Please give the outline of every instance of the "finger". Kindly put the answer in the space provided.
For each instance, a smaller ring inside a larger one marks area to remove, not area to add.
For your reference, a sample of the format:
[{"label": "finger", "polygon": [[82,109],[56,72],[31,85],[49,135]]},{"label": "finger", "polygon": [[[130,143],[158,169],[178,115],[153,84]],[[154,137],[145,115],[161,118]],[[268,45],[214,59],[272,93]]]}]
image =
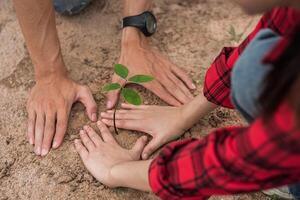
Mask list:
[{"label": "finger", "polygon": [[[115,105],[118,99],[120,90],[116,90],[114,91],[108,92],[106,96],[107,96],[107,109],[112,109]],[[113,83],[119,83],[120,85],[124,85],[125,81],[119,77],[114,74],[112,80]]]},{"label": "finger", "polygon": [[46,120],[44,133],[42,147],[41,156],[43,156],[47,155],[50,149],[50,148],[53,138],[55,130],[55,124],[56,114],[54,113],[47,113],[46,116]]},{"label": "finger", "polygon": [[57,112],[56,129],[52,147],[54,148],[58,148],[61,144],[63,140],[64,136],[66,132],[68,120],[68,114],[70,109],[62,109],[62,110]]},{"label": "finger", "polygon": [[34,135],[35,129],[36,115],[35,111],[33,109],[29,109],[31,110],[28,110],[28,127],[27,136],[30,144],[33,145],[34,143]]},{"label": "finger", "polygon": [[136,142],[132,149],[130,151],[132,155],[135,160],[139,160],[141,156],[141,154],[145,146],[147,141],[147,137],[145,136],[143,136],[139,138]]},{"label": "finger", "polygon": [[37,116],[35,127],[35,151],[36,155],[41,155],[41,149],[43,137],[44,131],[44,124],[45,126],[44,121],[45,121],[44,117],[44,113],[43,112],[39,112],[38,111]]},{"label": "finger", "polygon": [[[127,110],[118,110],[115,115],[115,119],[121,120],[128,119],[139,119],[141,118],[141,114],[136,112],[132,112]],[[102,112],[101,114],[101,118],[112,119],[114,118],[114,111],[112,112]]]},{"label": "finger", "polygon": [[172,81],[185,95],[189,100],[189,101],[193,99],[193,95],[192,94],[185,84],[172,73],[168,73],[168,76]]},{"label": "finger", "polygon": [[75,148],[76,150],[79,154],[81,158],[82,159],[86,159],[88,155],[88,153],[87,149],[83,146],[82,142],[78,139],[77,138],[74,142],[75,144]]},{"label": "finger", "polygon": [[97,105],[90,90],[87,86],[79,86],[79,88],[77,100],[83,103],[86,108],[87,114],[91,121],[97,121]]},{"label": "finger", "polygon": [[123,103],[122,102],[121,107],[125,109],[138,110],[142,110],[147,109],[151,106],[145,105],[137,105],[139,106],[130,104]]},{"label": "finger", "polygon": [[144,160],[149,158],[150,155],[155,151],[162,145],[161,141],[162,140],[156,137],[154,137],[144,149],[142,155],[142,159],[144,159]]},{"label": "finger", "polygon": [[162,84],[170,94],[171,94],[179,101],[184,104],[188,102],[189,102],[189,98],[184,94],[176,84],[172,82],[168,76],[164,76],[166,77],[161,81]]},{"label": "finger", "polygon": [[[142,123],[137,120],[115,120],[116,127],[129,130],[143,131],[144,133],[144,129]],[[109,126],[113,127],[114,125],[114,124],[113,120],[103,119],[101,121],[108,126]]]},{"label": "finger", "polygon": [[89,126],[84,126],[84,130],[88,133],[89,138],[93,141],[93,143],[97,146],[101,145],[101,142],[103,142],[101,138],[94,130],[94,129]]},{"label": "finger", "polygon": [[103,137],[104,142],[115,143],[116,143],[116,141],[112,134],[110,132],[106,125],[103,122],[99,121],[98,120],[97,125],[101,133],[102,139]]},{"label": "finger", "polygon": [[172,68],[171,68],[174,73],[175,74],[191,89],[196,89],[196,87],[192,80],[187,74],[185,71],[180,68],[176,66],[172,66]]},{"label": "finger", "polygon": [[145,85],[144,86],[155,94],[167,103],[174,106],[179,106],[182,104],[174,97],[165,89],[162,86],[158,81],[154,80],[150,83]]},{"label": "finger", "polygon": [[80,133],[80,137],[83,144],[87,149],[88,151],[92,151],[95,147],[95,145],[91,139],[90,139],[85,130],[81,130]]}]

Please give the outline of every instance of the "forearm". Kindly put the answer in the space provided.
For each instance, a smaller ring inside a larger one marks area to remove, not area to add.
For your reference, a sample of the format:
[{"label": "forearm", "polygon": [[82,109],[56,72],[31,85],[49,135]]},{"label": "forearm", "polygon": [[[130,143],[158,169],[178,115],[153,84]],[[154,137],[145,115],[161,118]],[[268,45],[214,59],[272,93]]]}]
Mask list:
[{"label": "forearm", "polygon": [[[123,6],[124,4],[123,11],[123,17],[138,15],[142,13],[151,9],[152,5],[152,0],[123,0]],[[122,36],[122,47],[126,45],[126,46],[131,45],[145,43],[143,44],[147,44],[147,39],[140,30],[137,29],[133,27],[127,27],[123,29]]]},{"label": "forearm", "polygon": [[144,191],[150,191],[151,189],[149,183],[148,173],[150,165],[152,161],[153,160],[147,160],[143,161],[134,161],[122,163],[117,165],[112,168],[111,173],[112,176],[114,180],[116,186],[120,187],[124,187],[131,188]]},{"label": "forearm", "polygon": [[55,21],[55,16],[52,4],[53,4],[52,0],[14,0],[14,4],[16,12],[31,58],[35,67],[35,71],[36,79],[39,80],[43,79],[43,80],[59,75],[65,75],[66,71],[61,54],[60,45],[57,33]]},{"label": "forearm", "polygon": [[189,103],[185,105],[182,106],[182,111],[184,119],[187,124],[187,127],[190,127],[197,123],[199,119],[200,119],[216,108],[218,106],[208,101],[206,97],[202,94],[204,93],[201,93]]}]

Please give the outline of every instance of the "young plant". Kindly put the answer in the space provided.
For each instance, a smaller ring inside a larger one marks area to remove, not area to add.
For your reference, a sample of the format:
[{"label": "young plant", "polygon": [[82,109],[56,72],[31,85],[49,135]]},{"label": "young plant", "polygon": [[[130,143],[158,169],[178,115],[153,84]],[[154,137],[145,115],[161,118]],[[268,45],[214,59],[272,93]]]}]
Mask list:
[{"label": "young plant", "polygon": [[106,84],[103,88],[103,92],[108,92],[116,90],[120,90],[120,91],[116,105],[114,109],[114,113],[113,117],[114,127],[116,134],[118,134],[118,131],[116,127],[115,118],[117,107],[119,105],[120,95],[124,98],[127,103],[134,105],[141,105],[142,103],[142,99],[140,95],[134,90],[129,88],[126,88],[127,84],[136,84],[141,85],[144,83],[150,82],[150,81],[154,80],[154,77],[147,75],[135,75],[128,78],[129,72],[128,68],[125,66],[121,64],[115,64],[114,68],[114,72],[121,78],[125,81],[125,82],[122,87],[119,83],[114,83]]}]

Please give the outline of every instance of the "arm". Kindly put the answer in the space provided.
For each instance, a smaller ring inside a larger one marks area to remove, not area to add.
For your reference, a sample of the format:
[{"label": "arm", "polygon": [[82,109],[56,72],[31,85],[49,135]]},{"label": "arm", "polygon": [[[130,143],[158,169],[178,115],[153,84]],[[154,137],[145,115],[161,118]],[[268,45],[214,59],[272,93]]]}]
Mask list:
[{"label": "arm", "polygon": [[[151,187],[150,186],[148,177],[148,173],[152,159],[151,160],[139,161],[125,162],[114,166],[111,170],[111,175],[113,178],[116,187],[124,187],[131,188],[144,191],[151,191]],[[132,172],[133,170],[134,168],[134,173],[125,173],[131,171]]]},{"label": "arm", "polygon": [[[274,15],[275,11],[271,11],[263,16],[258,23],[255,28],[238,47],[224,47],[221,52],[216,58],[209,68],[206,73],[203,92],[205,97],[211,102],[217,105],[224,107],[230,108],[234,108],[232,104],[230,96],[231,88],[231,84],[230,79],[232,70],[236,61],[238,60],[239,56],[260,30],[264,28],[270,28],[275,30],[273,31],[277,31],[278,25],[277,23],[274,23],[273,18],[278,19],[278,17]],[[274,27],[267,27],[271,25],[270,24]]]},{"label": "arm", "polygon": [[215,131],[202,140],[190,139],[173,143],[163,149],[159,156],[152,162],[149,173],[150,183],[152,190],[163,199],[173,199],[187,197],[199,199],[205,199],[212,195],[233,194],[247,192],[257,191],[294,183],[300,180],[300,139],[300,132],[299,128],[295,128],[295,118],[289,106],[284,103],[277,111],[270,121],[265,121],[262,119],[258,119],[247,128],[235,127],[220,129]]},{"label": "arm", "polygon": [[96,120],[96,104],[89,89],[85,86],[80,85],[68,78],[66,68],[61,54],[60,45],[56,29],[54,12],[51,0],[14,0],[14,5],[28,49],[34,65],[36,83],[30,93],[27,105],[28,117],[28,129],[27,134],[29,142],[34,146],[35,154],[44,156],[48,153],[51,147],[56,148],[60,146],[66,131],[68,119],[72,104],[76,101],[81,101],[86,106],[88,115],[91,120]]},{"label": "arm", "polygon": [[[89,137],[81,135],[83,144],[76,143],[76,148],[89,171],[101,182],[111,187],[128,187],[145,191],[151,190],[162,199],[206,199],[212,195],[235,194],[245,192],[251,192],[294,183],[300,180],[300,129],[296,125],[296,119],[288,105],[284,102],[268,122],[260,118],[248,127],[235,127],[219,129],[213,132],[203,139],[187,139],[171,143],[162,150],[158,157],[153,160],[138,161],[141,152],[146,141],[140,138],[131,150],[122,149],[114,140],[106,127],[100,122],[98,123],[103,140],[93,131],[87,129]],[[92,144],[97,146],[88,147]],[[130,157],[126,156],[131,153]]]},{"label": "arm", "polygon": [[[184,105],[179,107],[159,106],[135,106],[126,104],[122,104],[123,110],[118,110],[116,116],[116,126],[119,128],[140,131],[147,133],[153,137],[152,139],[143,151],[142,158],[146,159],[155,151],[164,144],[165,144],[173,140],[177,139],[189,129],[203,117],[217,107],[215,104],[209,102],[202,93],[199,95],[190,102]],[[113,117],[114,111],[109,111],[101,113],[102,120],[106,125],[110,126],[114,126]]]},{"label": "arm", "polygon": [[54,11],[53,10],[52,1],[47,0],[43,1],[29,0],[14,0],[15,8],[29,52],[34,65],[36,81],[50,81],[53,77],[58,76],[66,76],[67,70],[63,62],[60,47],[59,41],[56,28]]},{"label": "arm", "polygon": [[[189,90],[190,89],[195,89],[195,86],[185,72],[171,62],[171,61],[156,50],[151,47],[149,39],[144,36],[139,30],[133,27],[127,27],[122,30],[121,53],[119,63],[126,65],[129,69],[130,75],[142,74],[146,74],[154,76],[155,80],[144,85],[148,89],[157,95],[162,99],[169,104],[177,106],[188,102],[192,100],[193,96]],[[133,0],[123,0],[124,4],[123,17],[136,15],[151,9],[152,5],[152,1],[148,0],[141,0],[137,1]],[[112,92],[108,94],[107,107],[108,109],[112,109],[116,103],[117,99],[117,92]],[[112,78],[114,82],[124,83],[115,74]]]}]

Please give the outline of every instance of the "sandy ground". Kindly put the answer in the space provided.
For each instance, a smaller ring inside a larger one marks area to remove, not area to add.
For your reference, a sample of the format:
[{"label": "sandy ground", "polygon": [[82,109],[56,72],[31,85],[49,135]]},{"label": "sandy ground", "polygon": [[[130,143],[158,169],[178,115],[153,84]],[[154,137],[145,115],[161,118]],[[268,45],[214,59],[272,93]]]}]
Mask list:
[{"label": "sandy ground", "polygon": [[[78,137],[78,129],[89,122],[81,104],[75,104],[70,117],[68,130],[62,147],[52,152],[45,158],[36,157],[32,152],[32,148],[25,139],[26,123],[27,114],[25,109],[27,93],[34,83],[33,68],[10,1],[6,0],[0,0],[0,92],[0,200],[13,199],[141,199],[157,199],[153,194],[140,192],[128,189],[108,189],[93,179],[86,170],[74,149],[72,141]],[[203,79],[207,68],[217,54],[224,45],[232,45],[240,40],[239,35],[244,36],[255,24],[258,18],[246,16],[237,6],[222,0],[188,0],[184,1],[176,0],[157,0],[154,10],[159,20],[159,31],[153,38],[153,44],[170,57],[173,61],[187,70],[196,82],[198,87],[196,94],[201,91]],[[57,16],[57,25],[61,41],[64,57],[72,77],[76,80],[90,86],[99,106],[99,112],[105,109],[105,99],[100,89],[104,83],[108,82],[112,73],[112,66],[117,61],[120,51],[120,30],[119,25],[121,14],[121,7],[118,0],[94,0],[93,4],[80,15],[73,17],[65,17]],[[236,112],[223,109],[219,109],[200,121],[192,130],[192,136],[197,137],[203,136],[216,127],[240,124],[244,123]],[[140,134],[123,131],[117,137],[118,141],[126,147],[130,147]],[[258,194],[224,197],[211,197],[215,200],[252,199],[269,199],[258,192]],[[159,99],[149,92],[142,90],[144,98],[148,104],[163,104]],[[235,29],[236,35],[229,31],[231,26]]]}]

